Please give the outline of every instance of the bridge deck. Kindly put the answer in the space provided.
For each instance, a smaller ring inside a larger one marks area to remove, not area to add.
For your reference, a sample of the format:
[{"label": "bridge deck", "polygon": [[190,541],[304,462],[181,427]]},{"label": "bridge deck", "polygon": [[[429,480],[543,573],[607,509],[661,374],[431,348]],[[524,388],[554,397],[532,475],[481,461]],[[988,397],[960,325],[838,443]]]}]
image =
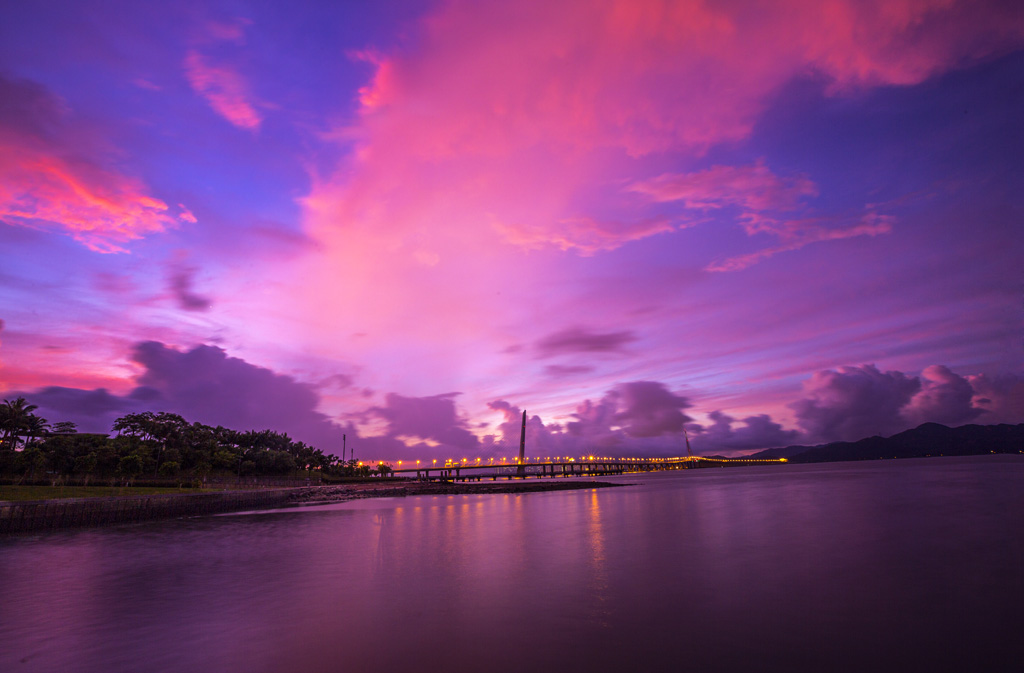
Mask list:
[{"label": "bridge deck", "polygon": [[726,459],[695,457],[661,459],[575,460],[556,462],[494,463],[449,463],[441,465],[402,467],[393,470],[394,474],[415,474],[419,480],[434,480],[457,481],[492,479],[523,479],[527,478],[596,476],[656,471],[776,463],[784,463],[785,459],[775,460]]}]

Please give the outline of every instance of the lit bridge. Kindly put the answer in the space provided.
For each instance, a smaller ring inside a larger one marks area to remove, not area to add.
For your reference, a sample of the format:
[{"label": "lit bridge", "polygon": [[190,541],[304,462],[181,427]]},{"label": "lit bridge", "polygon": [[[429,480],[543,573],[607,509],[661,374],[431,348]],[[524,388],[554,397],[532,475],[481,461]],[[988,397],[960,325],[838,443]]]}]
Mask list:
[{"label": "lit bridge", "polygon": [[554,477],[600,476],[668,470],[784,463],[784,459],[710,458],[689,455],[684,457],[660,458],[608,458],[591,456],[558,460],[537,459],[532,461],[528,458],[512,461],[492,459],[479,459],[427,464],[409,464],[406,468],[400,461],[392,472],[397,476],[413,476],[420,480],[465,481]]}]

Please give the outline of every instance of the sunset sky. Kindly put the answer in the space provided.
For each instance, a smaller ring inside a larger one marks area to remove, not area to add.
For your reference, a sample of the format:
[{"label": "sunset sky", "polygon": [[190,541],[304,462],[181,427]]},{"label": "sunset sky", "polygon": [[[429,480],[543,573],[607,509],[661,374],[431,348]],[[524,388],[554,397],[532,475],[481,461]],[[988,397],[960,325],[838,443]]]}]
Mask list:
[{"label": "sunset sky", "polygon": [[361,459],[501,455],[528,409],[531,455],[679,455],[684,422],[698,453],[722,453],[892,434],[929,420],[951,425],[1024,421],[1024,10],[1019,2],[935,0],[610,1],[118,2],[41,0],[0,5],[0,398],[27,397],[49,421],[72,420],[84,431],[109,431],[112,420],[133,410],[173,411],[195,421],[245,430],[271,428],[339,454],[342,432]]}]

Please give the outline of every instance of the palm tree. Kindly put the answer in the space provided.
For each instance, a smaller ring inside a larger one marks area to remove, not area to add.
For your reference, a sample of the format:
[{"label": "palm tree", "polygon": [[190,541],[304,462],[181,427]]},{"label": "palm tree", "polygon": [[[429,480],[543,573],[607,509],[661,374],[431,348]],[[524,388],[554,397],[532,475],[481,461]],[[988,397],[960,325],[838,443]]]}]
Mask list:
[{"label": "palm tree", "polygon": [[0,408],[0,428],[2,428],[2,435],[0,435],[0,445],[6,445],[13,437],[12,448],[17,448],[18,437],[23,434],[32,415],[31,412],[38,408],[38,405],[30,404],[22,397],[18,397],[13,401],[4,399],[4,403]]},{"label": "palm tree", "polygon": [[39,437],[47,433],[50,428],[49,424],[45,419],[30,413],[27,417],[22,430],[26,437],[25,442],[25,447],[29,446],[34,438]]}]

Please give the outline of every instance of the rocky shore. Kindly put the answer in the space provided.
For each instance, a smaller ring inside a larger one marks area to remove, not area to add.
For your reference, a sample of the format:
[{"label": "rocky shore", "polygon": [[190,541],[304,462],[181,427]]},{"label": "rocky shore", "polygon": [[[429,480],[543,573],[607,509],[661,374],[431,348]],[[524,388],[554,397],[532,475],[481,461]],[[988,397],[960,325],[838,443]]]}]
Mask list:
[{"label": "rocky shore", "polygon": [[613,487],[627,485],[607,482],[583,480],[552,480],[484,482],[448,482],[436,481],[426,482],[410,481],[393,485],[369,484],[365,483],[345,485],[321,486],[295,489],[288,504],[325,504],[365,498],[402,497],[421,495],[444,495],[521,493]]}]

